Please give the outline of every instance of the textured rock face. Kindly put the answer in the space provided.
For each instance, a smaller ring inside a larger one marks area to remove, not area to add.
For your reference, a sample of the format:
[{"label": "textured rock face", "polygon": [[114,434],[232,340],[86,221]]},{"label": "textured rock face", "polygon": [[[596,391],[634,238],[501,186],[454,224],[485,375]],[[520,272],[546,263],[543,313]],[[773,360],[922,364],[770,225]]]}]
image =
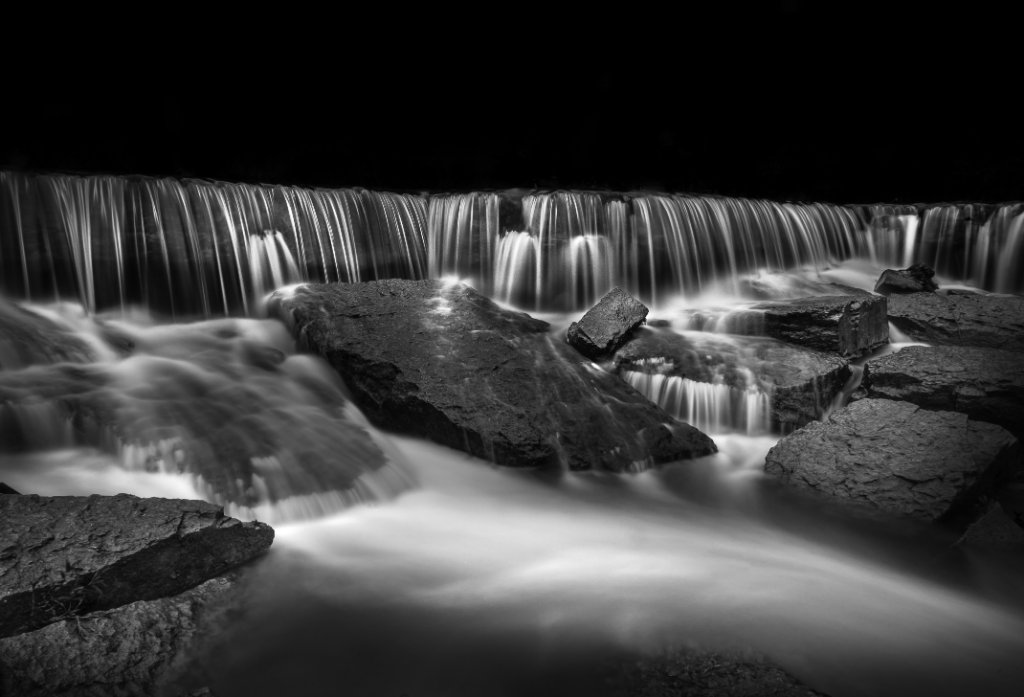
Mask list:
[{"label": "textured rock face", "polygon": [[823,296],[759,304],[747,311],[736,313],[726,321],[726,328],[730,333],[767,336],[798,345],[838,354],[844,357],[855,357],[863,355],[888,343],[888,325],[886,317],[886,298],[876,296]]},{"label": "textured rock face", "polygon": [[753,338],[738,340],[711,335],[699,340],[669,331],[642,329],[613,356],[618,371],[653,372],[707,383],[720,382],[742,390],[752,378],[760,390],[771,395],[771,416],[773,427],[785,431],[792,430],[820,417],[842,390],[851,374],[847,360],[833,354],[797,346],[770,339]]},{"label": "textured rock face", "polygon": [[767,455],[765,471],[794,487],[817,491],[855,506],[922,520],[940,522],[961,530],[985,511],[996,488],[1014,467],[1019,454],[1019,443],[1009,432],[996,425],[969,420],[964,414],[925,410],[907,402],[865,398],[832,414],[826,421],[812,423],[781,440]]},{"label": "textured rock face", "polygon": [[548,325],[525,314],[505,311],[467,286],[436,281],[383,281],[370,283],[302,286],[292,297],[275,299],[269,309],[292,327],[301,344],[325,358],[344,379],[358,405],[371,420],[382,427],[419,435],[504,465],[538,467],[560,463],[572,469],[632,470],[649,464],[705,455],[715,451],[714,443],[698,430],[677,422],[613,375],[593,368],[566,344],[548,335]]},{"label": "textured rock face", "polygon": [[947,294],[931,293],[916,293],[890,296],[887,315],[895,327],[915,340],[939,344],[979,346],[1012,350],[1024,350],[1024,298],[1016,296],[1003,296],[951,292]]},{"label": "textured rock face", "polygon": [[647,307],[620,288],[615,287],[609,292],[577,322],[572,323],[567,332],[567,341],[587,357],[597,360],[607,357],[624,343],[632,332],[645,320],[649,311]]},{"label": "textured rock face", "polygon": [[866,362],[864,382],[870,396],[911,402],[926,408],[960,412],[973,419],[1002,425],[1020,438],[1024,436],[1024,354],[1014,351],[962,346],[920,347],[911,346],[889,355]]},{"label": "textured rock face", "polygon": [[34,631],[0,640],[0,662],[7,663],[9,694],[27,697],[68,697],[86,695],[117,697],[163,694],[178,695],[182,692],[167,688],[181,679],[186,660],[215,629],[221,616],[237,604],[235,593],[236,579],[230,575],[212,579],[178,595],[149,601],[138,601],[115,609],[92,613],[86,617],[61,620]]},{"label": "textured rock face", "polygon": [[85,362],[93,359],[93,352],[85,342],[45,317],[7,302],[0,298],[0,370],[20,369],[31,365],[67,362]]},{"label": "textured rock face", "polygon": [[179,593],[264,553],[273,541],[273,529],[261,523],[244,523],[224,516],[221,508],[204,502],[164,499],[142,499],[132,496],[51,497],[0,495],[0,637],[31,631],[60,620],[74,618],[94,611],[114,608],[138,600],[148,600]]},{"label": "textured rock face", "polygon": [[923,264],[914,264],[906,269],[900,270],[887,269],[882,273],[875,286],[874,291],[883,295],[900,294],[919,292],[929,292],[937,290],[938,286],[933,280],[935,270]]}]

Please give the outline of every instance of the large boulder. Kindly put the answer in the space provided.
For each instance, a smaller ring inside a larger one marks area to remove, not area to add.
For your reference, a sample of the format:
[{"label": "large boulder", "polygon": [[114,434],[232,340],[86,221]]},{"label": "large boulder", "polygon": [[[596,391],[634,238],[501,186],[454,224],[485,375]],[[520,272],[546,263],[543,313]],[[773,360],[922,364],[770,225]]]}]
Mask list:
[{"label": "large boulder", "polygon": [[244,523],[224,516],[222,508],[200,501],[139,498],[123,494],[111,497],[43,497],[32,495],[0,495],[0,633],[1,637],[27,632],[61,620],[72,620],[88,613],[180,593],[264,553],[272,543],[274,531],[263,523]]},{"label": "large boulder", "polygon": [[900,294],[920,292],[929,292],[937,290],[938,286],[933,279],[935,272],[931,267],[920,263],[912,265],[906,269],[901,270],[885,269],[874,286],[874,292],[884,295]]},{"label": "large boulder", "polygon": [[134,697],[159,694],[184,695],[181,687],[195,679],[186,672],[189,659],[202,650],[204,641],[219,629],[223,617],[239,606],[238,579],[234,572],[211,579],[180,594],[155,600],[139,601],[113,609],[55,622],[35,631],[0,639],[0,661],[7,666],[8,694],[24,697],[78,697],[85,695],[112,697]]},{"label": "large boulder", "polygon": [[767,455],[765,471],[793,487],[815,491],[864,510],[873,510],[946,525],[961,531],[987,509],[995,491],[1015,466],[1021,450],[1017,438],[1000,426],[972,420],[960,413],[926,410],[908,402],[880,399],[863,399],[835,412],[824,422],[814,422],[781,440]]},{"label": "large boulder", "polygon": [[722,329],[734,334],[763,335],[798,345],[834,353],[849,358],[862,356],[888,343],[888,325],[886,317],[886,298],[879,296],[823,296],[762,303],[731,314],[724,319]]},{"label": "large boulder", "polygon": [[593,366],[566,344],[549,335],[549,325],[525,314],[504,310],[466,285],[441,282],[388,280],[368,283],[302,286],[291,295],[278,295],[270,301],[270,312],[286,321],[302,345],[325,358],[339,372],[368,419],[383,427],[425,437],[503,465],[537,467],[560,464],[573,469],[635,470],[655,463],[705,455],[716,451],[714,443],[695,428],[678,422],[614,376]]},{"label": "large boulder", "polygon": [[911,346],[886,356],[873,359],[866,362],[863,385],[871,397],[908,401],[929,409],[961,412],[973,419],[998,424],[1008,429],[1020,438],[1024,438],[1024,354],[1016,351],[960,346],[941,346],[933,347]]},{"label": "large boulder", "polygon": [[595,360],[606,358],[624,343],[632,332],[645,321],[649,309],[621,288],[616,287],[609,292],[577,322],[572,323],[567,332],[567,341],[584,355]]},{"label": "large boulder", "polygon": [[888,318],[897,329],[915,340],[936,344],[979,346],[1012,350],[1024,350],[1024,297],[992,295],[951,291],[947,293],[914,293],[889,296],[888,301]]},{"label": "large boulder", "polygon": [[[761,337],[729,337],[711,334],[679,333],[647,328],[641,330],[613,356],[617,372],[635,386],[639,383],[631,378],[635,373],[730,386],[735,391],[742,405],[751,404],[746,398],[752,388],[770,400],[770,423],[773,428],[788,432],[822,416],[844,387],[851,374],[848,362],[837,355]],[[663,380],[649,383],[661,385],[661,395],[647,394],[652,400],[669,392],[663,388],[670,383]],[[666,410],[670,406],[659,402]]]}]

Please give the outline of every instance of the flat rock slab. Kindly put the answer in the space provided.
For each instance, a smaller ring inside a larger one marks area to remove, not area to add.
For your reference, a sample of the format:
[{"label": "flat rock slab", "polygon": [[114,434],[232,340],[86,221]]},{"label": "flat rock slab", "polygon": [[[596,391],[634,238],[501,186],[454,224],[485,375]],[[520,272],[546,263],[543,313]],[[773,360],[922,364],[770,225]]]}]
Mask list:
[{"label": "flat rock slab", "polygon": [[0,637],[9,636],[98,610],[114,608],[138,600],[149,600],[182,592],[264,553],[271,545],[275,531],[263,523],[244,523],[224,515],[220,507],[200,501],[142,498],[123,494],[111,497],[43,497],[32,495],[0,495]]},{"label": "flat rock slab", "polygon": [[189,658],[217,628],[220,618],[238,604],[236,579],[231,574],[209,580],[181,594],[150,601],[139,601],[110,610],[95,612],[83,617],[58,621],[37,630],[0,640],[0,662],[6,664],[10,693],[28,697],[78,697],[82,695],[101,695],[113,697],[164,694],[183,694],[172,688],[187,677],[181,674]]},{"label": "flat rock slab", "polygon": [[733,313],[725,319],[724,329],[730,333],[767,336],[798,345],[834,353],[847,358],[862,356],[888,343],[888,326],[886,314],[886,298],[879,296],[843,295],[802,298],[757,304],[746,310]]},{"label": "flat rock slab", "polygon": [[1020,444],[1007,430],[995,425],[968,419],[965,414],[926,410],[908,402],[880,399],[863,399],[837,411],[823,422],[814,422],[781,440],[767,455],[765,471],[793,487],[819,492],[861,509],[874,510],[963,529],[986,510],[996,488],[1016,464]]},{"label": "flat rock slab", "polygon": [[572,323],[567,332],[567,342],[587,357],[597,360],[607,357],[624,343],[635,329],[643,323],[649,312],[648,308],[622,289],[617,287],[609,292],[577,322]]},{"label": "flat rock slab", "polygon": [[739,338],[693,333],[683,335],[670,331],[645,328],[637,332],[632,339],[614,355],[616,370],[655,373],[709,383],[721,383],[743,390],[753,378],[758,389],[771,396],[771,418],[773,426],[784,431],[790,431],[820,417],[843,389],[850,376],[848,361],[834,354],[758,337]]},{"label": "flat rock slab", "polygon": [[576,470],[636,470],[655,463],[702,456],[716,451],[713,441],[693,427],[678,422],[613,375],[597,368],[566,344],[551,337],[548,324],[521,313],[504,310],[468,286],[437,281],[393,281],[302,286],[290,297],[277,296],[269,310],[290,326],[301,344],[326,359],[340,374],[368,419],[382,427],[425,437],[503,465],[533,467],[560,465]]},{"label": "flat rock slab", "polygon": [[911,346],[889,355],[867,361],[865,368],[864,385],[871,397],[908,401],[926,408],[964,413],[972,419],[999,424],[1012,432],[1019,438],[1024,437],[1024,356],[1021,352],[986,348],[959,346],[941,346],[931,347]]},{"label": "flat rock slab", "polygon": [[888,300],[888,317],[895,327],[913,339],[935,344],[977,346],[1015,350],[1024,349],[1024,297],[953,292],[945,293],[915,293],[890,296]]}]

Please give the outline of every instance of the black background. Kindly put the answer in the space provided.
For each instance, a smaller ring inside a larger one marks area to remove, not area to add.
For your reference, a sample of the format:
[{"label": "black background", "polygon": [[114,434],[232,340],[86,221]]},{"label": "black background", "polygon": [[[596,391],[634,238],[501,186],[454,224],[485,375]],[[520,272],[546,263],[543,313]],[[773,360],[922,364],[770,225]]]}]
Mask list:
[{"label": "black background", "polygon": [[833,202],[1003,201],[1024,199],[1024,133],[1013,25],[1009,18],[956,15],[928,17],[833,3],[826,9],[795,1],[763,4],[755,11],[726,3],[710,13],[687,7],[622,6],[612,11],[583,6],[556,17],[550,7],[492,7],[486,16],[478,9],[335,8],[321,13],[278,5],[258,18],[253,8],[215,19],[184,5],[126,28],[84,29],[72,18],[38,20],[8,35],[0,166],[27,171],[138,174],[323,186],[352,186],[405,191],[534,187],[648,189]]}]

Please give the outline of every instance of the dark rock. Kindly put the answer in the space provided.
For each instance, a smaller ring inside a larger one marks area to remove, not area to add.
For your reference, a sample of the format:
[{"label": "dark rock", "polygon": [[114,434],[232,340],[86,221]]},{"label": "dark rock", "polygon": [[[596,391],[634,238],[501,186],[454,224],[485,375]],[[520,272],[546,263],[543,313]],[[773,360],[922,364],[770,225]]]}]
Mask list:
[{"label": "dark rock", "polygon": [[13,370],[33,365],[72,362],[80,363],[93,360],[94,354],[88,345],[69,330],[41,315],[0,299],[0,370]]},{"label": "dark rock", "polygon": [[20,495],[20,493],[5,483],[0,481],[0,494],[16,495]]},{"label": "dark rock", "polygon": [[616,287],[609,292],[577,322],[571,324],[566,334],[569,344],[591,359],[598,360],[607,357],[624,343],[632,332],[645,321],[649,309],[621,288]]},{"label": "dark rock", "polygon": [[1018,438],[1024,438],[1024,355],[1019,352],[977,347],[955,346],[926,347],[910,346],[892,354],[868,361],[865,366],[864,385],[871,397],[908,401],[925,408],[961,412],[973,419],[998,424],[1013,432]]},{"label": "dark rock", "polygon": [[1024,298],[1016,296],[985,295],[974,293],[913,293],[901,295],[894,295],[888,298],[888,318],[896,328],[915,340],[939,344],[979,346],[1012,350],[1024,350]]},{"label": "dark rock", "polygon": [[618,666],[610,671],[609,686],[616,697],[668,697],[672,696],[703,697],[824,697],[824,693],[813,690],[762,656],[748,652],[687,649],[665,652],[661,655],[641,658]]},{"label": "dark rock", "polygon": [[199,650],[205,638],[218,629],[224,614],[238,605],[235,576],[230,574],[209,580],[181,594],[155,600],[134,602],[111,610],[95,612],[84,617],[60,620],[37,630],[0,640],[0,660],[8,664],[10,693],[30,697],[69,697],[81,695],[130,696],[179,693],[171,687],[188,678],[181,673],[189,657]]},{"label": "dark rock", "polygon": [[970,548],[996,552],[1009,552],[1024,553],[1024,529],[1014,521],[1002,506],[994,503],[984,515],[971,525],[960,540],[960,544]]},{"label": "dark rock", "polygon": [[938,289],[937,284],[932,280],[935,273],[931,267],[920,263],[912,265],[906,269],[900,270],[887,269],[882,273],[875,286],[874,291],[883,295],[902,294],[920,292],[931,292]]},{"label": "dark rock", "polygon": [[1006,430],[996,425],[971,420],[956,412],[928,411],[910,403],[892,400],[864,399],[836,411],[824,422],[814,422],[781,440],[767,455],[765,471],[794,487],[817,491],[864,510],[876,510],[926,521],[936,521],[961,531],[986,509],[996,489],[1015,466],[1020,454],[1019,442]]},{"label": "dark rock", "polygon": [[700,382],[724,384],[742,391],[752,386],[747,383],[753,378],[756,387],[771,397],[771,420],[774,428],[789,431],[820,417],[843,389],[850,376],[850,369],[846,360],[835,355],[770,339],[755,337],[741,339],[716,335],[704,335],[699,339],[669,331],[641,329],[613,356],[618,373],[636,372],[684,378]]},{"label": "dark rock", "polygon": [[733,313],[725,319],[724,329],[730,333],[767,336],[791,343],[837,354],[847,358],[862,356],[888,343],[888,325],[886,317],[886,298],[877,296],[821,296],[758,304],[747,310]]},{"label": "dark rock", "polygon": [[697,429],[678,423],[616,377],[593,367],[562,341],[553,340],[548,325],[525,314],[503,310],[468,286],[437,281],[389,281],[370,283],[302,286],[292,297],[274,297],[269,310],[291,326],[301,345],[326,358],[344,379],[354,399],[371,421],[385,428],[419,435],[504,465],[538,467],[560,463],[572,469],[630,470],[656,463],[715,453],[714,443]]},{"label": "dark rock", "polygon": [[0,589],[0,637],[34,630],[50,623],[124,605],[137,600],[149,600],[181,592],[264,553],[273,541],[274,531],[264,523],[244,523],[224,516],[221,508],[205,502],[163,499],[142,499],[124,494],[112,497],[52,497],[0,495]]}]

